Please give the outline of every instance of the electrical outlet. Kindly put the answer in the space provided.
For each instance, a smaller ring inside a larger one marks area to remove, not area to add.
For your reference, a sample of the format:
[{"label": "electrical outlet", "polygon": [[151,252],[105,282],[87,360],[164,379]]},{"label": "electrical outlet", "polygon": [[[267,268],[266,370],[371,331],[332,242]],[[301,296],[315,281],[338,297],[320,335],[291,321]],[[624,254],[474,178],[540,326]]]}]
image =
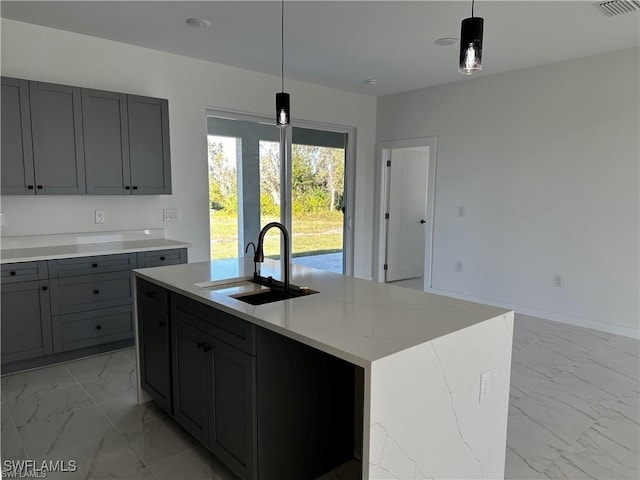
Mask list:
[{"label": "electrical outlet", "polygon": [[104,224],[105,222],[105,214],[104,210],[95,210],[94,212],[94,216],[95,224]]},{"label": "electrical outlet", "polygon": [[180,220],[180,210],[178,209],[164,209],[163,212],[163,221],[166,222],[179,222]]},{"label": "electrical outlet", "polygon": [[493,370],[487,370],[481,374],[480,382],[479,403],[483,403],[487,401],[490,393],[490,387]]},{"label": "electrical outlet", "polygon": [[458,206],[458,217],[461,217],[465,216],[465,208],[464,206],[460,206],[459,208]]},{"label": "electrical outlet", "polygon": [[563,288],[564,286],[564,278],[563,274],[555,274],[553,278],[553,286],[557,288]]},{"label": "electrical outlet", "polygon": [[460,261],[456,261],[454,264],[454,271],[458,272],[462,272],[463,270],[463,263]]}]

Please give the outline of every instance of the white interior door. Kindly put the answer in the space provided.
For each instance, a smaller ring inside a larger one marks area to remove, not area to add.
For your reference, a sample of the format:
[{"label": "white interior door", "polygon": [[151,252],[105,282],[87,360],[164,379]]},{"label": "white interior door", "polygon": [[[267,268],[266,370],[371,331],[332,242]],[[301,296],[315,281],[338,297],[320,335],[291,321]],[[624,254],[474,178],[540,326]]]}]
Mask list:
[{"label": "white interior door", "polygon": [[391,149],[391,162],[389,167],[388,208],[389,217],[387,227],[386,281],[393,281],[405,279],[423,277],[425,265],[427,197],[430,146]]}]

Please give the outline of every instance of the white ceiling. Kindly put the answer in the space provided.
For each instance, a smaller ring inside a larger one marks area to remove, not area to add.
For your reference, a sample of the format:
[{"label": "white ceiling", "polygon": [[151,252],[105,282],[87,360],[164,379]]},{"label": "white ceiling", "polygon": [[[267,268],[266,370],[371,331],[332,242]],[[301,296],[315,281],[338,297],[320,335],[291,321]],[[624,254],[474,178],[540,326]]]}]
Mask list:
[{"label": "white ceiling", "polygon": [[[433,2],[429,1],[286,1],[285,6],[285,77],[349,91],[378,96],[465,79],[457,72],[458,46],[438,47],[433,42],[440,37],[459,37],[460,19],[470,16],[470,1]],[[36,1],[1,1],[0,6],[2,17],[95,36],[275,75],[280,75],[280,2],[264,1],[177,1],[117,1],[58,1]],[[590,55],[640,46],[640,16],[638,12],[611,17],[604,16],[588,1],[476,1],[475,15],[485,17],[485,27],[482,76]],[[212,21],[212,27],[197,30],[184,24],[187,17],[203,17]],[[374,86],[363,85],[363,80],[374,77],[379,82]]]}]

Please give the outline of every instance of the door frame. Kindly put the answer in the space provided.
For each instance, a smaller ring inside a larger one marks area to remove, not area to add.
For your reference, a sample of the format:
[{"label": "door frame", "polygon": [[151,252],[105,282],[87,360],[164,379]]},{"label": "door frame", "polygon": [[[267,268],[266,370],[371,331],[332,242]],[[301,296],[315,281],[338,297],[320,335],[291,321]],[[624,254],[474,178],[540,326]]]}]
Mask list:
[{"label": "door frame", "polygon": [[437,158],[437,136],[384,141],[378,142],[377,151],[379,180],[378,185],[379,196],[378,200],[377,231],[378,242],[376,280],[380,283],[385,283],[385,274],[384,265],[386,257],[387,241],[387,223],[384,217],[387,212],[390,199],[389,184],[389,169],[386,162],[391,158],[391,151],[395,149],[429,146],[429,160],[427,186],[426,211],[426,222],[425,243],[430,246],[425,251],[423,273],[423,290],[425,291],[432,286],[432,270],[434,227],[435,199],[435,185]]},{"label": "door frame", "polygon": [[[286,159],[291,158],[292,132],[291,127],[295,127],[327,131],[347,134],[345,150],[344,193],[343,199],[345,210],[343,220],[343,274],[353,277],[354,269],[354,238],[356,185],[355,168],[356,157],[357,131],[356,127],[297,119],[291,118],[291,126],[281,129],[281,151],[285,151]],[[233,120],[244,120],[276,126],[273,117],[241,111],[208,107],[205,112],[205,131],[208,135],[207,117],[211,116]],[[281,179],[284,194],[282,200],[282,216],[281,221],[291,233],[292,232],[291,203],[291,172],[286,169],[287,161],[281,162],[282,166]]]}]

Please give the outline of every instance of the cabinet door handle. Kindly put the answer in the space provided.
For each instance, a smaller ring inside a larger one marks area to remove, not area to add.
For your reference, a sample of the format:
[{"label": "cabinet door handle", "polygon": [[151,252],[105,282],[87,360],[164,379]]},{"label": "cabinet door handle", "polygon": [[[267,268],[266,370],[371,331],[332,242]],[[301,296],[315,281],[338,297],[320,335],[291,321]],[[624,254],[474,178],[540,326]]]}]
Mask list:
[{"label": "cabinet door handle", "polygon": [[97,268],[98,266],[98,264],[97,263],[93,263],[92,266],[92,268]]},{"label": "cabinet door handle", "polygon": [[43,186],[41,185],[37,185],[37,189],[39,190],[43,190]]},{"label": "cabinet door handle", "polygon": [[137,190],[138,188],[138,186],[133,186],[132,188],[133,190]]},{"label": "cabinet door handle", "polygon": [[160,256],[160,261],[165,261],[166,257],[165,259],[165,256]]},{"label": "cabinet door handle", "polygon": [[96,327],[95,326],[96,330],[100,330],[102,328],[101,325],[97,324]]},{"label": "cabinet door handle", "polygon": [[208,344],[203,344],[203,350],[205,353],[210,351],[211,350],[211,346],[207,345]]},{"label": "cabinet door handle", "polygon": [[126,189],[124,190],[130,190],[130,188],[132,187],[128,186],[123,187]]},{"label": "cabinet door handle", "polygon": [[16,275],[16,271],[10,271],[10,276],[14,276]]},{"label": "cabinet door handle", "polygon": [[167,325],[167,321],[159,321],[158,324],[159,327],[163,327]]},{"label": "cabinet door handle", "polygon": [[48,287],[46,286],[42,286],[42,291],[47,291],[48,289]]},{"label": "cabinet door handle", "polygon": [[33,190],[34,188],[34,186],[32,185],[28,185],[27,188],[29,190]]},{"label": "cabinet door handle", "polygon": [[94,291],[93,289],[93,294],[97,295],[101,292],[100,291],[99,289],[95,289]]},{"label": "cabinet door handle", "polygon": [[204,346],[205,345],[201,342],[197,342],[196,345],[196,346],[198,349],[202,349]]}]

